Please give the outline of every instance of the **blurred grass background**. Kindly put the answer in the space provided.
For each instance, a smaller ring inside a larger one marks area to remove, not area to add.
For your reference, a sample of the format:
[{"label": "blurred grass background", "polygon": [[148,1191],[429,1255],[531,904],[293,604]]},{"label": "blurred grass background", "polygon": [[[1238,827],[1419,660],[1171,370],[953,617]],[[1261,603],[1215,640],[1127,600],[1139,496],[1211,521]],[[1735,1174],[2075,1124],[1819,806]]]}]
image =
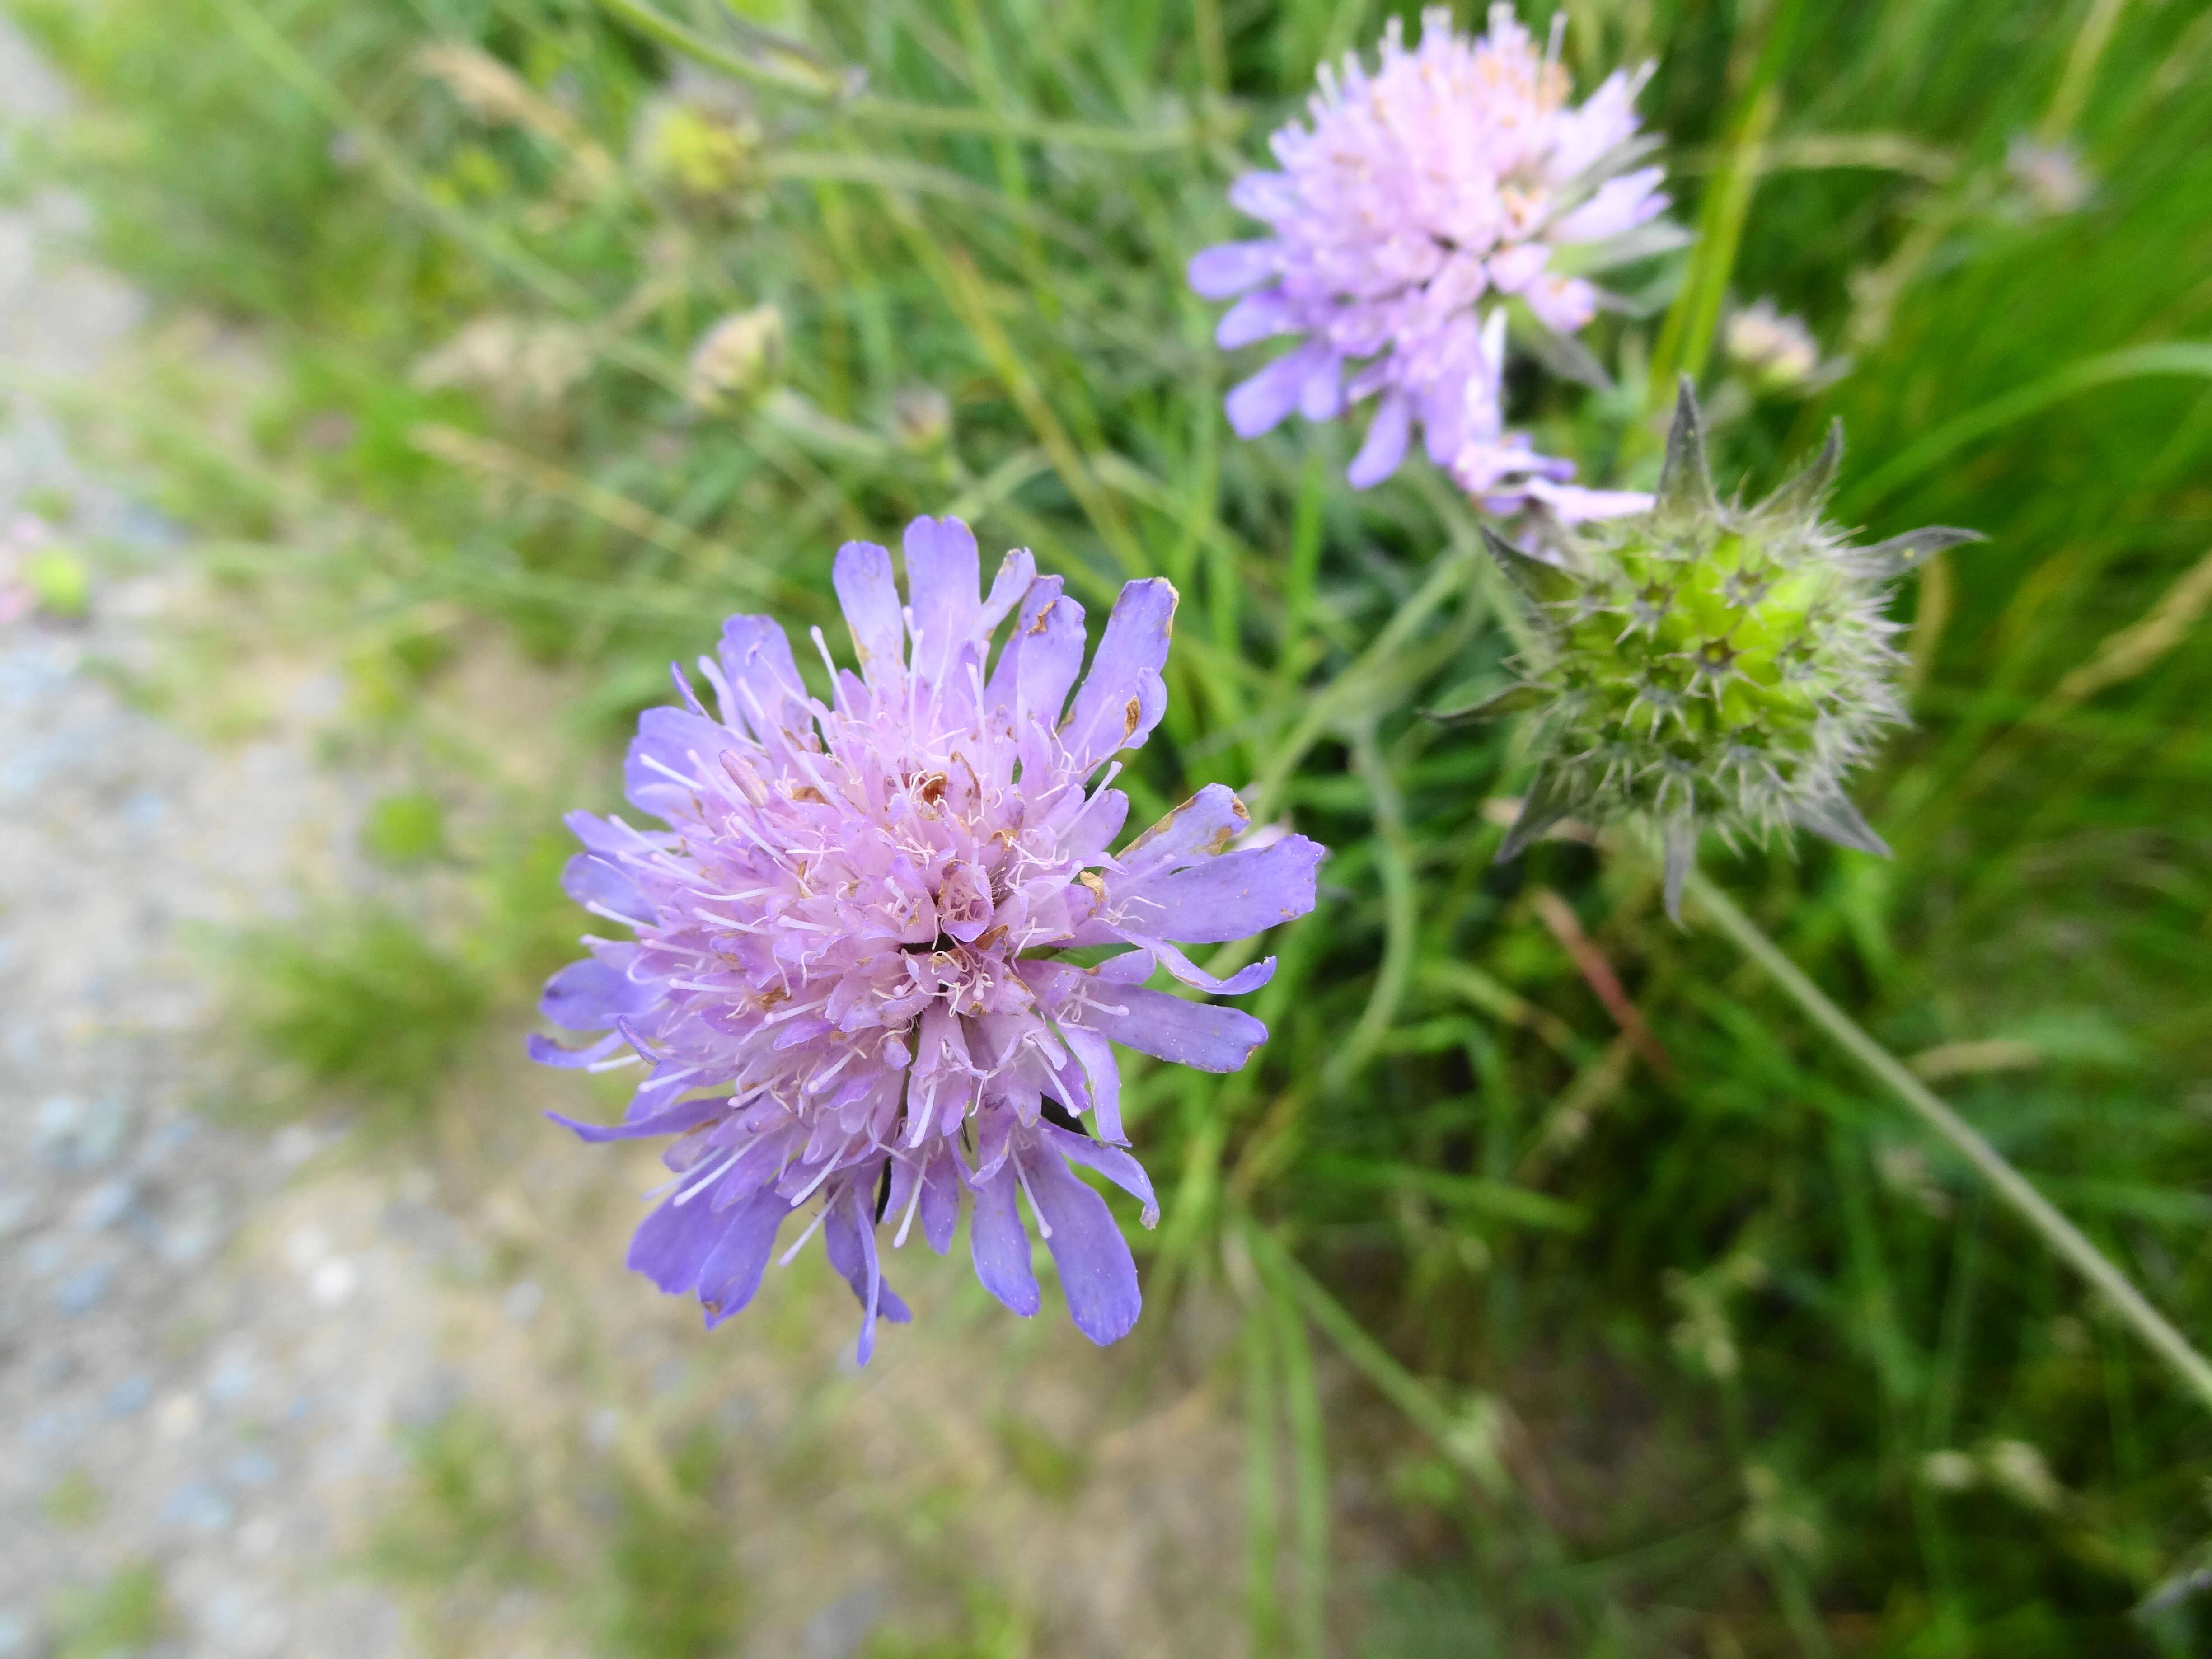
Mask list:
[{"label": "blurred grass background", "polygon": [[[1441,733],[1409,713],[1498,684],[1512,640],[1467,505],[1421,465],[1362,495],[1340,482],[1355,434],[1300,427],[1240,445],[1218,410],[1233,377],[1180,273],[1191,252],[1238,231],[1221,193],[1332,55],[1373,42],[1388,11],[1359,0],[9,0],[94,107],[27,166],[90,195],[103,252],[185,327],[248,336],[273,365],[241,413],[183,353],[95,401],[249,623],[345,665],[345,742],[407,777],[371,817],[365,850],[441,896],[436,906],[362,908],[238,952],[246,1024],[315,1087],[349,1089],[395,1135],[428,1134],[455,1073],[509,1065],[514,1012],[578,924],[554,890],[556,808],[598,794],[626,724],[732,609],[825,623],[830,550],[942,511],[1066,574],[1094,613],[1126,576],[1164,571],[1183,592],[1166,726],[1125,775],[1141,820],[1217,780],[1334,848],[1320,909],[1280,937],[1266,1050],[1236,1078],[1140,1069],[1127,1108],[1168,1213],[1144,1249],[1151,1328],[1186,1287],[1218,1284],[1243,1311],[1234,1365],[1249,1429],[1247,1620],[1254,1654],[2065,1655],[2212,1651],[2212,1425],[2040,1247],[1715,939],[1666,924],[1651,872],[1564,841],[1493,869],[1501,808],[1526,781],[1511,731]],[[1630,312],[1598,325],[1611,392],[1516,374],[1516,411],[1599,480],[1649,481],[1654,385],[1702,375],[1723,477],[1762,488],[1838,414],[1850,440],[1838,515],[1878,536],[1936,521],[1989,534],[1928,566],[1908,598],[1916,722],[1857,790],[1893,861],[1808,848],[1713,866],[1821,984],[2020,1164],[2191,1332],[2212,1327],[2212,653],[2196,623],[2212,592],[2212,14],[2176,0],[1571,0],[1565,52],[1583,88],[1618,63],[1657,62],[1644,104],[1698,246],[1629,273]],[[680,1457],[675,1499],[623,1498],[610,1540],[597,1639],[610,1653],[717,1653],[744,1603],[699,1538],[712,1449]],[[428,1522],[402,1527],[379,1559],[396,1577],[544,1572],[495,1435],[461,1419],[419,1449]],[[468,723],[467,665],[501,639],[545,668],[561,764],[520,780]],[[1816,396],[1762,390],[1715,345],[1724,307],[1768,295],[1850,368]],[[1392,1565],[1351,1587],[1329,1575],[1346,1462],[1370,1463]],[[1373,1412],[1323,1424],[1316,1362],[1358,1370]],[[702,396],[690,358],[713,325],[749,313],[720,385]],[[1022,1628],[979,1603],[966,1653],[1028,1651]],[[1650,1030],[1620,1027],[1588,966],[1603,962]]]}]

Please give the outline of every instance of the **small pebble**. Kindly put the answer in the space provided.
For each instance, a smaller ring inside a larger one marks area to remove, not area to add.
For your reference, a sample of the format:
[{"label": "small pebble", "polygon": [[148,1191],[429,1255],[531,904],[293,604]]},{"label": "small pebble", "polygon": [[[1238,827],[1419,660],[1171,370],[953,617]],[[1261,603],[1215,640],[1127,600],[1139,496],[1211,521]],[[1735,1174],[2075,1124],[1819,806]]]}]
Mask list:
[{"label": "small pebble", "polygon": [[228,1527],[234,1514],[233,1504],[218,1491],[202,1481],[191,1480],[177,1488],[164,1505],[160,1518],[167,1523],[188,1527],[204,1533],[218,1532]]},{"label": "small pebble", "polygon": [[58,1309],[67,1315],[80,1316],[89,1311],[103,1299],[108,1287],[110,1270],[106,1263],[95,1263],[64,1280],[55,1291],[54,1301]]},{"label": "small pebble", "polygon": [[72,1224],[83,1231],[102,1231],[128,1216],[135,1206],[137,1195],[136,1185],[128,1180],[112,1180],[95,1186],[78,1200],[72,1212]]}]

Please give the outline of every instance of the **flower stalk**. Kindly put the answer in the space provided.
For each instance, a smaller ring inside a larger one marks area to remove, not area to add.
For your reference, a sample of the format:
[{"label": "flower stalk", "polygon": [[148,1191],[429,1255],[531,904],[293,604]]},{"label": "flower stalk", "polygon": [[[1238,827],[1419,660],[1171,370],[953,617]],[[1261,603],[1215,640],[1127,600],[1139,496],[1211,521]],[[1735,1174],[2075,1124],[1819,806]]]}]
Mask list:
[{"label": "flower stalk", "polygon": [[2212,1361],[2208,1361],[2106,1255],[1996,1148],[1835,1004],[1709,878],[1692,869],[1687,878],[1687,894],[1711,921],[1856,1060],[1887,1086],[1982,1175],[2010,1207],[2090,1284],[2203,1402],[2212,1407]]}]

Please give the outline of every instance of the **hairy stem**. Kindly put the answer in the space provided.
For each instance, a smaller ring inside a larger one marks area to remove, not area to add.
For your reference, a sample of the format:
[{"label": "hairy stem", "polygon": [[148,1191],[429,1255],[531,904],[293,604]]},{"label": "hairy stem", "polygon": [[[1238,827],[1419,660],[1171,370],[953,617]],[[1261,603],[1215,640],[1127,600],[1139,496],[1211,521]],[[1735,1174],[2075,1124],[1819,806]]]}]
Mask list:
[{"label": "hairy stem", "polygon": [[2158,1311],[2113,1263],[1989,1142],[1824,994],[1708,878],[1693,871],[1687,892],[1721,929],[1772,978],[1850,1054],[1887,1086],[1983,1175],[2008,1204],[2084,1277],[2208,1406],[2212,1406],[2212,1364]]}]

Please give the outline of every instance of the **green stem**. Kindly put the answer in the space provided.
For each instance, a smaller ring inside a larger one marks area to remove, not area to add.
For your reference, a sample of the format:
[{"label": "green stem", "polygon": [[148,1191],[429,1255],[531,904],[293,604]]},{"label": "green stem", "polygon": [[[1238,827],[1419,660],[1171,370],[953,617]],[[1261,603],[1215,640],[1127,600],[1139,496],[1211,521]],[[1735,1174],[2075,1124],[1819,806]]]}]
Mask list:
[{"label": "green stem", "polygon": [[1723,933],[1765,971],[1850,1054],[1898,1096],[1984,1176],[2003,1200],[2084,1277],[2201,1399],[2212,1406],[2212,1362],[2208,1362],[2077,1227],[2045,1198],[2000,1152],[1822,993],[1709,878],[1693,870],[1686,890]]}]

